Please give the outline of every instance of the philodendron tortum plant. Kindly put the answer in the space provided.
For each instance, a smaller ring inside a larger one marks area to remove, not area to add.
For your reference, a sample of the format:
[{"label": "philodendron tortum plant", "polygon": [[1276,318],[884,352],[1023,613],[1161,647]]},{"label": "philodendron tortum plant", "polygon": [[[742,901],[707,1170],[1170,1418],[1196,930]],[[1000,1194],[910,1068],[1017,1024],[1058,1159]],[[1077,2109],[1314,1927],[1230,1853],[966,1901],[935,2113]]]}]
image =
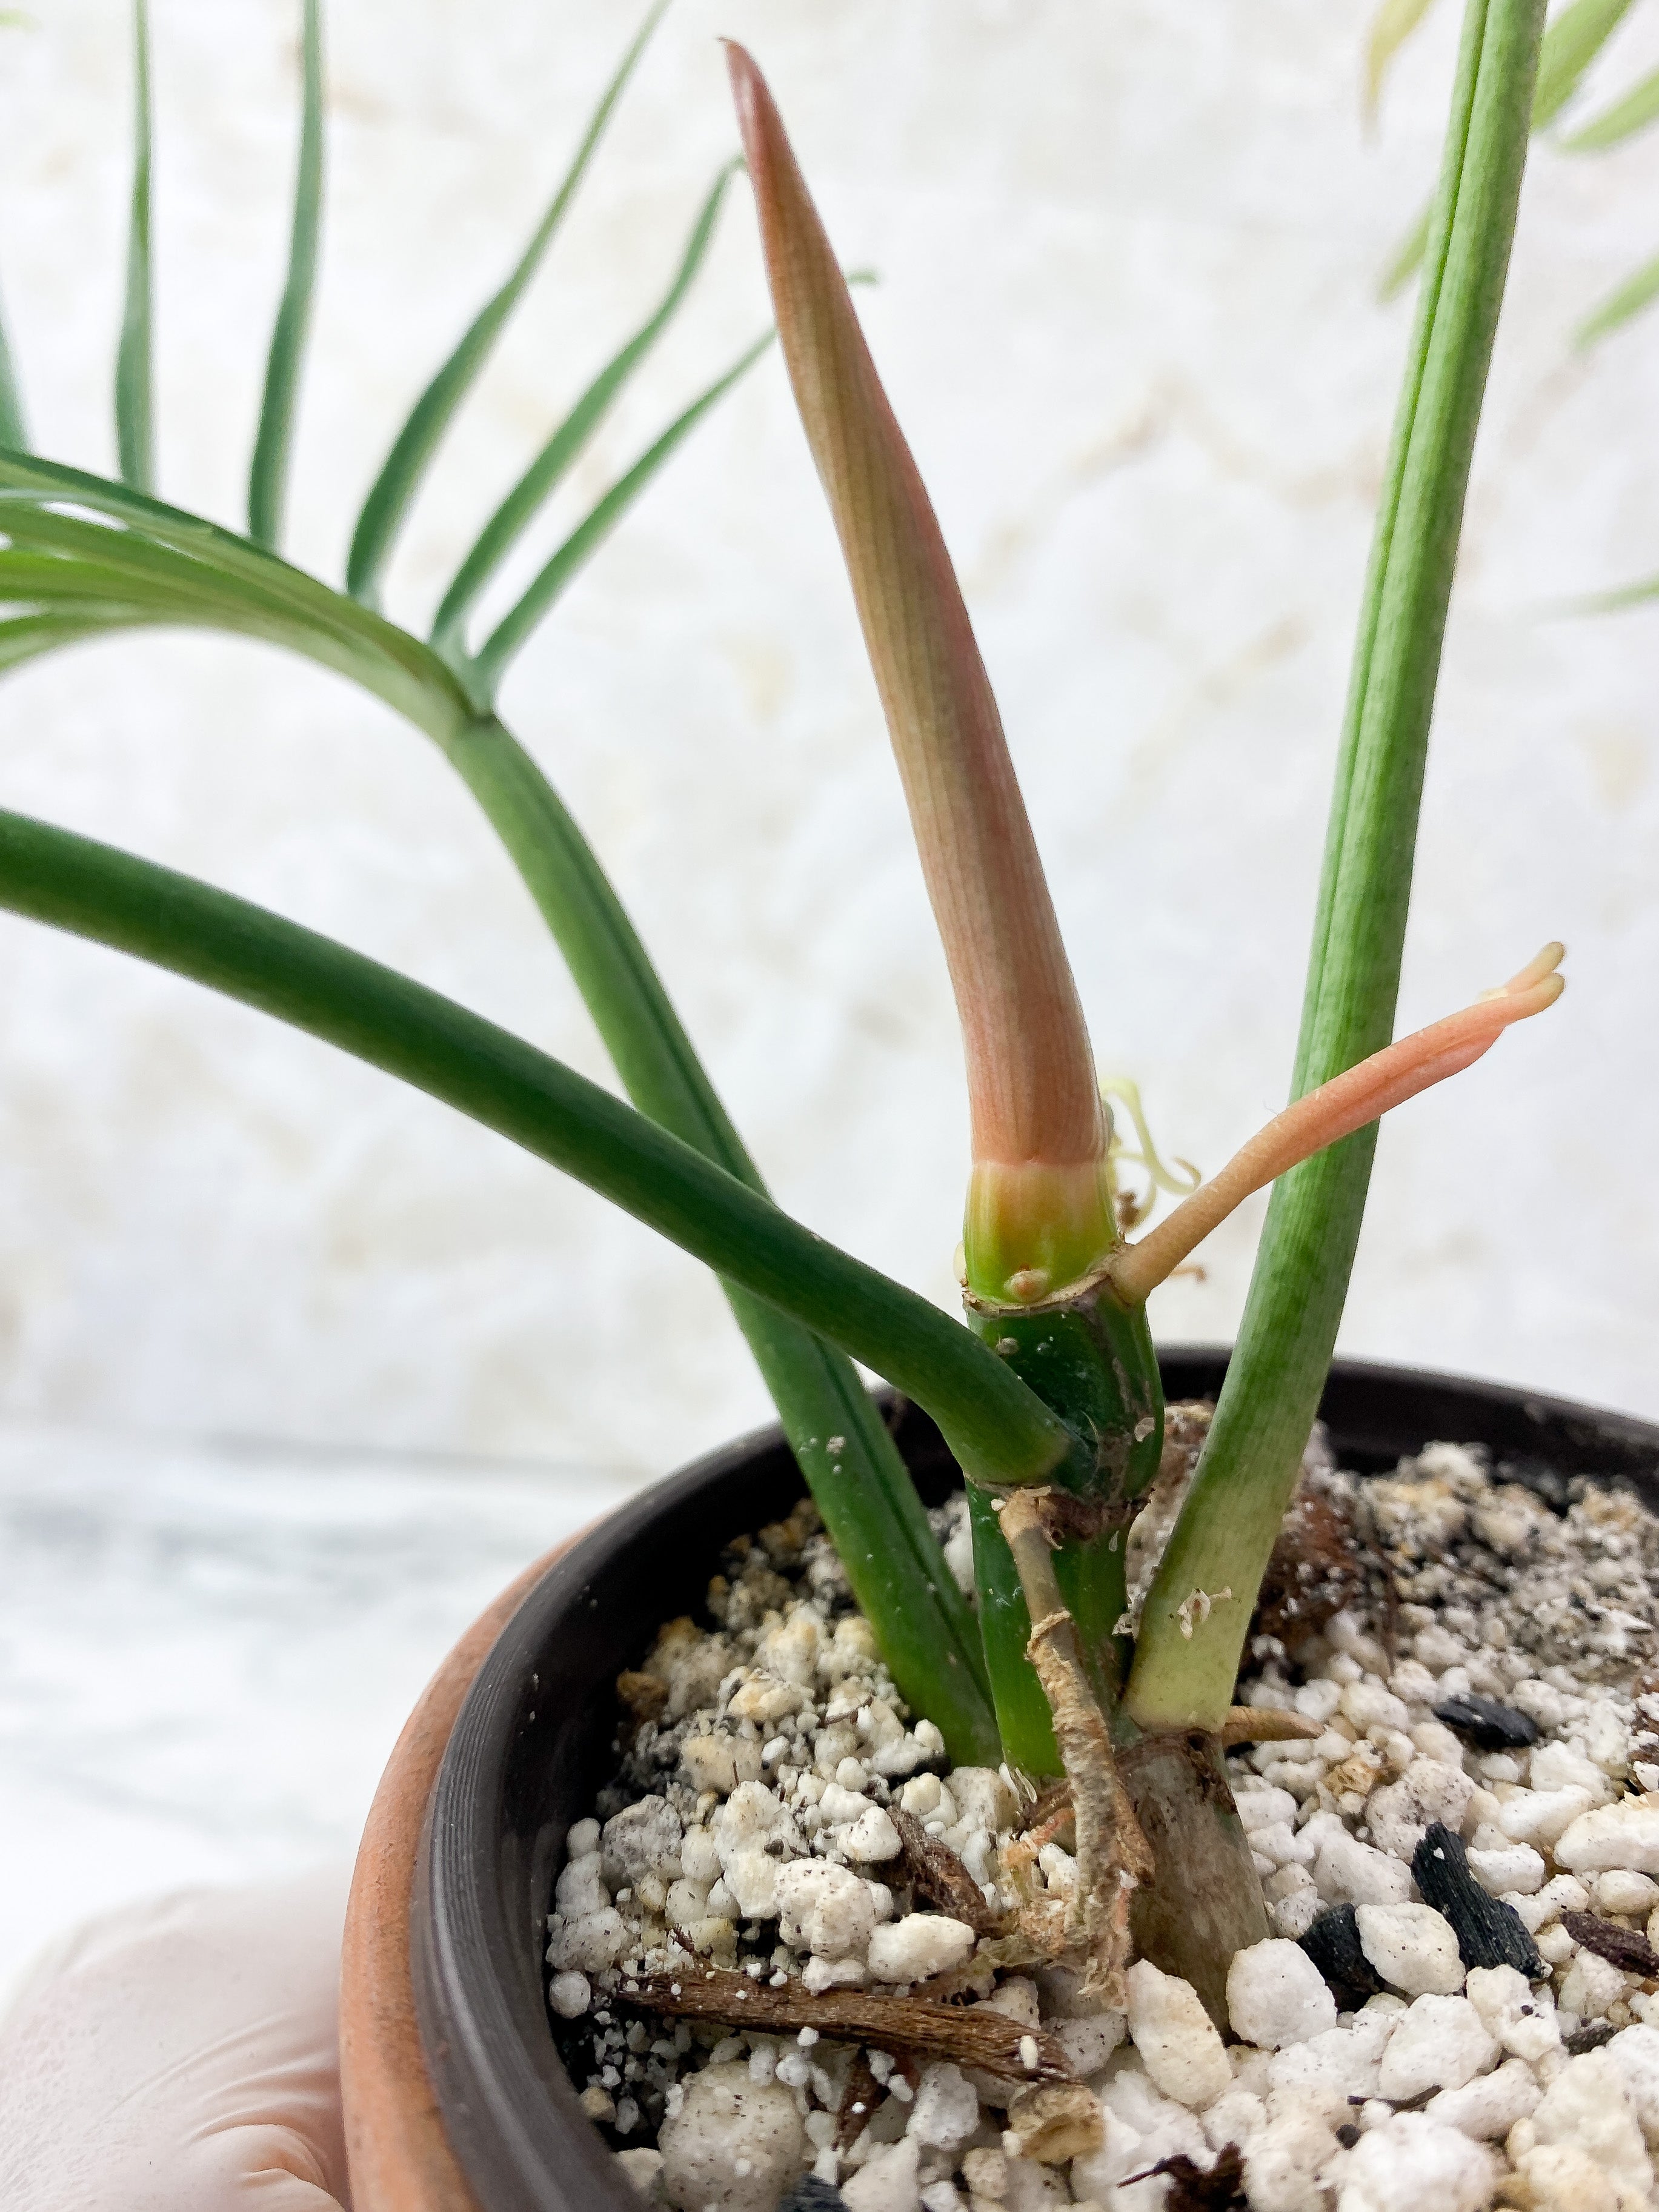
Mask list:
[{"label": "philodendron tortum plant", "polygon": [[[532,246],[417,404],[365,504],[341,593],[275,552],[320,198],[320,35],[316,0],[307,0],[307,101],[291,264],[255,451],[247,534],[224,532],[153,498],[149,405],[147,71],[140,67],[140,152],[117,402],[125,482],[88,477],[31,456],[0,348],[1,666],[114,628],[187,623],[242,631],[325,662],[387,700],[441,746],[479,801],[533,893],[596,1019],[632,1106],[463,1008],[343,947],[187,878],[14,814],[0,816],[0,904],[138,955],[243,1000],[404,1079],[588,1183],[716,1269],[766,1376],[796,1454],[902,1692],[961,1761],[1006,1761],[1033,1784],[1070,1782],[1081,1876],[1054,1942],[1110,1998],[1133,1944],[1217,2002],[1228,1958],[1267,1928],[1219,1760],[1246,1628],[1323,1387],[1358,1232],[1379,1115],[1472,1060],[1559,993],[1558,945],[1457,1015],[1390,1043],[1427,738],[1468,473],[1512,235],[1543,17],[1543,0],[1468,0],[1441,183],[1363,607],[1290,1107],[1138,1243],[1121,1234],[1109,1116],[999,718],[943,540],[763,79],[741,49],[728,57],[784,355],[842,544],[962,1015],[974,1141],[962,1250],[965,1328],[773,1206],[592,854],[494,706],[505,663],[614,515],[714,395],[700,399],[569,541],[509,617],[476,648],[467,643],[471,603],[690,284],[718,205],[718,184],[664,305],[605,371],[485,529],[422,641],[375,611],[378,582],[397,529],[444,428],[561,218],[646,33],[635,43]],[[1238,1345],[1200,1462],[1131,1642],[1126,1632],[1125,1535],[1161,1457],[1163,1410],[1146,1297],[1243,1197],[1275,1185]],[[862,1360],[933,1414],[969,1481],[980,1601],[977,1620],[962,1601],[854,1360]]]}]

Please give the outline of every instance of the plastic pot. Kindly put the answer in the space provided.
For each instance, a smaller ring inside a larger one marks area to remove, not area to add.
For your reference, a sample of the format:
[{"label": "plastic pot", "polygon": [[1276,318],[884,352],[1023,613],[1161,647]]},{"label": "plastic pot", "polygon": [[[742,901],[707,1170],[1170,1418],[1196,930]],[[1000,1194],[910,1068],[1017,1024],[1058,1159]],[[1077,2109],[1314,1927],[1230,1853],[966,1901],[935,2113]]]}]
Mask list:
[{"label": "plastic pot", "polygon": [[[379,1885],[354,1915],[357,1954],[379,1962],[378,1996],[356,1989],[349,1943],[345,2003],[354,2190],[358,2212],[640,2212],[601,2136],[582,2113],[555,2051],[545,2002],[545,1922],[568,1826],[586,1814],[613,1758],[616,1674],[639,1660],[664,1620],[695,1611],[730,1539],[787,1514],[803,1486],[779,1431],[769,1428],[657,1485],[514,1588],[453,1657],[414,1758],[389,1771],[398,1817],[375,1832]],[[1380,1473],[1435,1439],[1486,1444],[1500,1468],[1627,1479],[1659,1510],[1659,1426],[1522,1391],[1383,1366],[1338,1362],[1321,1408],[1343,1466]],[[897,1419],[896,1437],[925,1498],[936,1503],[959,1479],[931,1423],[908,1407]],[[1213,1396],[1225,1371],[1225,1352],[1176,1347],[1159,1355],[1170,1397]],[[387,2133],[403,2126],[421,2155],[388,2158]],[[417,1843],[413,1816],[426,1780],[434,1775]],[[374,2112],[363,2110],[356,2083],[373,2088]],[[387,1930],[408,1896],[407,1927]],[[455,1713],[441,1759],[434,1740]],[[386,2019],[377,2044],[376,2002]]]}]

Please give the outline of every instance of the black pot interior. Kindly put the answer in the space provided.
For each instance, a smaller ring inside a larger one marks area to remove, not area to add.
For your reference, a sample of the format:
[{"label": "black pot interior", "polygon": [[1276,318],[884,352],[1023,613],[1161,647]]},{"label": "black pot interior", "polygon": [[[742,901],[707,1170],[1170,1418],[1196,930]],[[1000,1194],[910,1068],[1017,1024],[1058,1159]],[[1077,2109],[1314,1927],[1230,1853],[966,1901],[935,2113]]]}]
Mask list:
[{"label": "black pot interior", "polygon": [[[532,1589],[495,1645],[464,1705],[434,1795],[412,1910],[416,1994],[424,2049],[452,2144],[483,2212],[637,2212],[639,2202],[580,2107],[556,2052],[544,2000],[544,1924],[565,1836],[609,1774],[617,1717],[613,1680],[641,1657],[664,1620],[700,1611],[703,1592],[729,1540],[786,1513],[803,1488],[793,1458],[775,1427],[727,1448],[647,1491],[576,1544]],[[1550,1474],[1628,1479],[1659,1510],[1659,1427],[1497,1386],[1358,1363],[1336,1364],[1321,1409],[1344,1466],[1380,1472],[1434,1440],[1484,1443],[1509,1476],[1551,1492]],[[908,1406],[896,1414],[896,1435],[925,1498],[937,1503],[960,1479],[932,1423]],[[1214,1396],[1225,1370],[1225,1352],[1176,1347],[1159,1355],[1170,1398]]]}]

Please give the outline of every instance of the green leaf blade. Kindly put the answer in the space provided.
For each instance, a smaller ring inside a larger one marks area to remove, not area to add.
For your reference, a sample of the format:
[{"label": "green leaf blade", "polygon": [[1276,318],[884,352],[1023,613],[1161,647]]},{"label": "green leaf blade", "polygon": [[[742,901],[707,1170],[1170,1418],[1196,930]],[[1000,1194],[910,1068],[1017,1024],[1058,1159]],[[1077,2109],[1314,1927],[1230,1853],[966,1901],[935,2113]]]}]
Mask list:
[{"label": "green leaf blade", "polygon": [[601,419],[662,337],[687,295],[706,256],[729,181],[740,164],[733,163],[722,169],[699,215],[672,282],[655,311],[592,381],[490,520],[461,564],[438,610],[432,628],[432,642],[440,652],[459,653],[465,619],[478,597],[586,445]]},{"label": "green leaf blade", "polygon": [[1574,333],[1574,346],[1582,351],[1633,319],[1659,299],[1659,256],[1643,265],[1580,323]]},{"label": "green leaf blade", "polygon": [[20,388],[3,311],[0,308],[0,447],[24,453],[30,449]]},{"label": "green leaf blade", "polygon": [[1631,91],[1588,125],[1558,142],[1561,151],[1571,153],[1588,153],[1607,150],[1640,133],[1659,119],[1659,70],[1656,70],[1638,82]]},{"label": "green leaf blade", "polygon": [[487,640],[471,663],[482,691],[493,700],[507,666],[597,547],[617,524],[693,428],[765,353],[775,335],[769,331],[750,346],[724,374],[698,396],[605,494],[554,554]]},{"label": "green leaf blade", "polygon": [[1396,54],[1422,23],[1433,3],[1433,0],[1382,0],[1368,37],[1364,77],[1363,111],[1367,123],[1375,122],[1385,77]]},{"label": "green leaf blade", "polygon": [[288,270],[272,334],[250,474],[248,497],[249,538],[274,552],[279,546],[300,378],[310,327],[318,268],[324,180],[324,85],[320,0],[303,0],[301,123]]},{"label": "green leaf blade", "polygon": [[446,429],[481,372],[502,329],[545,256],[581,184],[613,112],[669,2],[655,0],[596,106],[572,163],[510,275],[476,316],[459,343],[423,391],[395,441],[358,516],[348,557],[346,586],[352,598],[373,605],[394,543]]},{"label": "green leaf blade", "polygon": [[[1527,148],[1543,21],[1543,0],[1469,0],[1412,349],[1375,531],[1336,776],[1292,1090],[1298,1097],[1387,1043],[1393,1030],[1431,720],[1474,440],[1503,295]],[[1275,1184],[1238,1340],[1197,1474],[1146,1604],[1128,1705],[1142,1726],[1217,1726],[1230,1701],[1253,1598],[1289,1498],[1327,1376],[1358,1239],[1376,1137],[1374,1125],[1297,1167]],[[1190,1590],[1229,1587],[1239,1598],[1183,1637],[1179,1607]]]},{"label": "green leaf blade", "polygon": [[1378,298],[1386,304],[1402,292],[1419,271],[1427,246],[1433,210],[1431,206],[1425,209],[1410,231],[1404,236],[1385,268],[1378,283]]},{"label": "green leaf blade", "polygon": [[[185,555],[195,562],[186,598],[179,598],[175,620],[186,626],[198,616],[205,626],[240,628],[247,635],[278,638],[292,650],[349,676],[442,744],[474,718],[475,702],[453,672],[422,641],[275,555],[199,517],[112,481],[33,457],[0,453],[0,532],[43,541],[66,519],[52,512],[60,505],[82,506],[129,526],[131,544],[96,549],[104,559],[140,560],[143,544]],[[226,623],[219,602],[233,593],[246,620]]]},{"label": "green leaf blade", "polygon": [[1632,0],[1572,0],[1546,31],[1540,52],[1532,115],[1533,128],[1540,129],[1550,123],[1575,94],[1585,72],[1628,11]]},{"label": "green leaf blade", "polygon": [[133,0],[134,161],[131,194],[125,289],[116,367],[114,406],[119,471],[123,480],[137,490],[152,491],[155,479],[153,374],[153,288],[151,259],[153,125],[148,0]]}]

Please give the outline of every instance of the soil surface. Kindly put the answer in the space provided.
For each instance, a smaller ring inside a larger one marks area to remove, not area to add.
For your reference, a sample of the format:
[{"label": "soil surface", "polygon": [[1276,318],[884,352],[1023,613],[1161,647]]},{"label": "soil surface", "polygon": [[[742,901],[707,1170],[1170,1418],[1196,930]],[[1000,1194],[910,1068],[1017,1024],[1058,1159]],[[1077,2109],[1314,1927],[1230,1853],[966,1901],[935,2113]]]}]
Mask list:
[{"label": "soil surface", "polygon": [[[643,2198],[689,2212],[1026,2212],[1076,2203],[1112,2212],[1237,2206],[1269,2212],[1478,2212],[1497,2202],[1546,2212],[1627,2212],[1655,2203],[1659,2094],[1659,1521],[1632,1496],[1437,1443],[1383,1479],[1344,1472],[1316,1431],[1257,1613],[1239,1702],[1296,1711],[1321,1733],[1239,1750],[1229,1761],[1273,1934],[1233,1960],[1224,2039],[1185,1984],[1138,1961],[1126,2012],[1103,2011],[1025,1937],[1076,1881],[1066,1806],[1000,1771],[949,1768],[939,1735],[900,1701],[811,1505],[732,1547],[699,1620],[667,1623],[638,1668],[623,1675],[616,1776],[570,1837],[549,1928],[549,2001],[569,2074]],[[1131,1541],[1132,1597],[1151,1577],[1208,1417],[1174,1407],[1163,1472]],[[962,1498],[934,1514],[953,1572],[972,1585]]]}]

